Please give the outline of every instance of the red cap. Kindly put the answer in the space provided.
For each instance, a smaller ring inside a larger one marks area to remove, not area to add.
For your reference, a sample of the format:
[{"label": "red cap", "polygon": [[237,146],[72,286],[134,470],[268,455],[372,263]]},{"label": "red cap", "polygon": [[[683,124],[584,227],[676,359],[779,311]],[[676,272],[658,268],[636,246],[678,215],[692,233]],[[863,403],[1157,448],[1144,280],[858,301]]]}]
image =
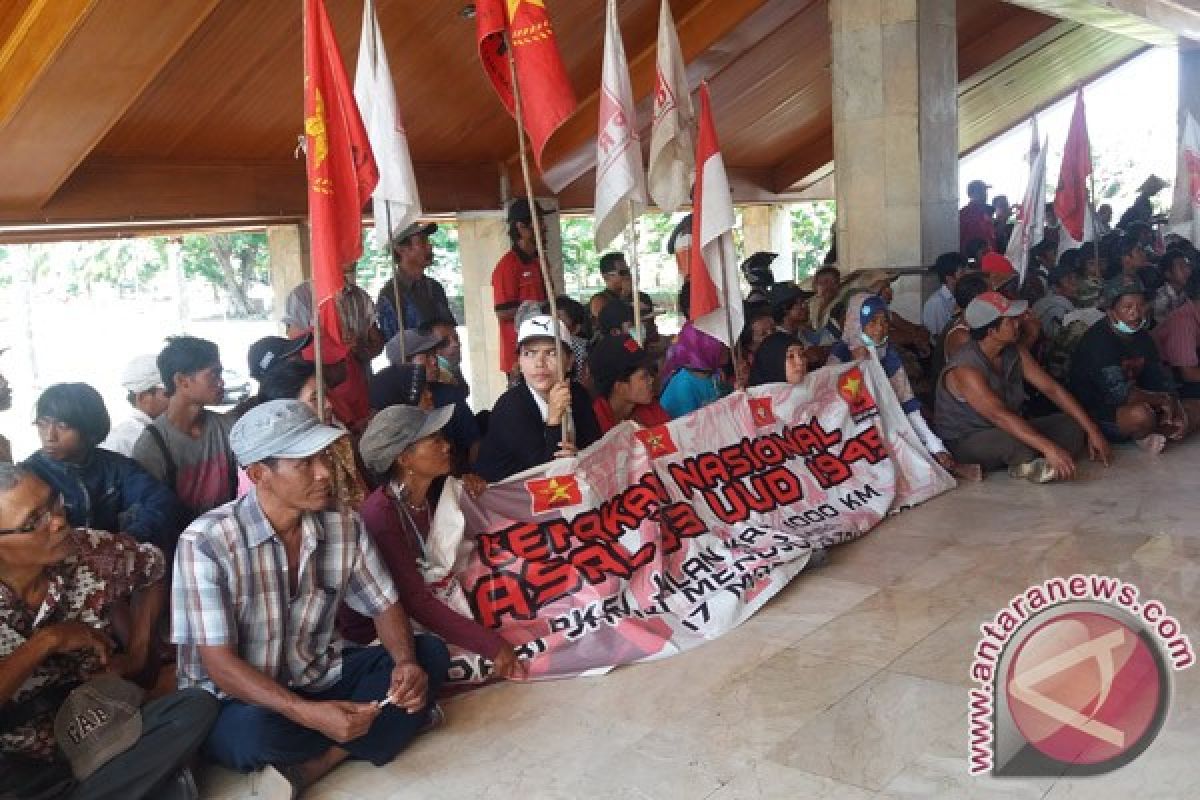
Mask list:
[{"label": "red cap", "polygon": [[1004,275],[1012,275],[1016,273],[1014,266],[1008,258],[1001,254],[994,252],[989,252],[982,257],[981,264],[981,269],[985,273]]}]

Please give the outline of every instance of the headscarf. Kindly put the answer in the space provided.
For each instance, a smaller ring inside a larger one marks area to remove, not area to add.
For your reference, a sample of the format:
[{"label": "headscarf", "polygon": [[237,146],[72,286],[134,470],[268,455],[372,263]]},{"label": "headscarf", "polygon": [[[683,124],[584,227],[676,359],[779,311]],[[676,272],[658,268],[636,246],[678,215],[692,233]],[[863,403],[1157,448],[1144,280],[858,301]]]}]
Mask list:
[{"label": "headscarf", "polygon": [[688,368],[715,372],[721,368],[726,348],[722,342],[698,329],[689,321],[682,328],[668,354],[663,369],[663,385],[681,368]]},{"label": "headscarf", "polygon": [[786,383],[786,359],[788,349],[792,346],[804,347],[804,342],[787,332],[777,331],[762,341],[755,353],[749,376],[749,386],[756,386],[769,383]]},{"label": "headscarf", "polygon": [[[854,360],[855,349],[867,347],[862,339],[862,323],[861,316],[863,305],[869,301],[871,305],[882,309],[879,313],[888,313],[888,307],[880,296],[863,292],[851,296],[848,300],[842,339],[831,351],[828,363],[835,364]],[[899,401],[906,413],[920,407],[912,389],[901,359],[890,342],[883,347],[874,349],[879,360]]]}]

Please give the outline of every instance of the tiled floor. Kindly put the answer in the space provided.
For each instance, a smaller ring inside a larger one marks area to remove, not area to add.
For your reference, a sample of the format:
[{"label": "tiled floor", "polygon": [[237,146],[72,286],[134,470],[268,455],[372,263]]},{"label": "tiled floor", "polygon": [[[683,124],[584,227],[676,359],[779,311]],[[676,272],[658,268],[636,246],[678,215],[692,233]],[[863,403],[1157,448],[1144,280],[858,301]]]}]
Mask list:
[{"label": "tiled floor", "polygon": [[[863,539],[835,550],[827,567],[799,577],[755,617],[730,634],[691,652],[664,661],[621,668],[603,677],[527,685],[499,685],[448,702],[448,725],[420,740],[385,769],[350,763],[311,790],[312,798],[673,798],[723,800],[762,798],[1043,798],[1047,800],[1123,798],[1194,798],[1200,792],[1200,668],[1175,674],[1175,700],[1165,728],[1144,755],[1118,772],[1091,779],[1000,780],[967,776],[965,759],[968,665],[981,623],[1024,587],[1050,576],[1097,572],[1123,578],[1166,605],[1200,646],[1200,495],[1196,494],[1200,441],[1170,449],[1158,458],[1123,448],[1109,470],[1089,465],[1075,483],[1038,487],[997,474],[893,518]],[[207,798],[252,797],[251,779],[213,770],[202,777]]]}]

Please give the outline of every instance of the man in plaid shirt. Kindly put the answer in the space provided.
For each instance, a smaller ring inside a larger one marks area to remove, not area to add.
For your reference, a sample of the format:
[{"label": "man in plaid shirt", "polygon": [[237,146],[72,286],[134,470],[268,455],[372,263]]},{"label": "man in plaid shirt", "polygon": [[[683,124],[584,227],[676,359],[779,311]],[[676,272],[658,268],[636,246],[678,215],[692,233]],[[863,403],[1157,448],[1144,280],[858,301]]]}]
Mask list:
[{"label": "man in plaid shirt", "polygon": [[[199,517],[179,538],[172,593],[172,640],[179,645],[178,674],[180,687],[203,687],[221,698],[221,711],[204,748],[209,758],[240,772],[266,768],[265,780],[286,795],[303,790],[348,757],[386,764],[423,728],[436,719],[434,699],[450,662],[445,645],[434,636],[414,636],[393,584],[356,512],[328,510],[332,494],[332,472],[325,449],[346,432],[320,423],[308,408],[294,400],[275,400],[253,408],[232,428],[230,444],[255,488],[245,496]],[[352,649],[334,632],[335,613],[342,602],[374,620],[381,645]]]}]

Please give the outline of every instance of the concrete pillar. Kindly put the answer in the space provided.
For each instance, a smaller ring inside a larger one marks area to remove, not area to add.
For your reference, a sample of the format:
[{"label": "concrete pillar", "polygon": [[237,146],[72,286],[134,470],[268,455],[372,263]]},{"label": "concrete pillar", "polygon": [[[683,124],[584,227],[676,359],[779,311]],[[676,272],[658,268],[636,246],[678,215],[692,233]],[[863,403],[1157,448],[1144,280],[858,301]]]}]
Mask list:
[{"label": "concrete pillar", "polygon": [[771,264],[776,281],[795,279],[794,253],[792,241],[791,216],[790,208],[784,205],[771,205],[769,209],[769,216],[770,251],[778,253],[778,258]]},{"label": "concrete pillar", "polygon": [[744,252],[743,256],[747,257],[754,252],[765,251],[772,251],[770,240],[770,208],[765,205],[753,205],[740,207]]},{"label": "concrete pillar", "polygon": [[267,230],[270,278],[273,298],[272,319],[278,323],[283,315],[286,298],[293,288],[311,277],[310,238],[307,224],[299,223],[290,225],[268,226]]},{"label": "concrete pillar", "polygon": [[471,386],[470,403],[474,410],[489,409],[508,386],[499,368],[499,330],[494,308],[491,279],[494,266],[510,247],[505,216],[501,213],[459,213],[457,220],[459,239],[459,252],[463,281],[466,334],[463,343],[463,370]]},{"label": "concrete pillar", "polygon": [[836,178],[838,262],[844,273],[870,268],[930,265],[939,253],[957,248],[957,60],[954,0],[840,0],[828,4],[831,22],[834,143]]}]

